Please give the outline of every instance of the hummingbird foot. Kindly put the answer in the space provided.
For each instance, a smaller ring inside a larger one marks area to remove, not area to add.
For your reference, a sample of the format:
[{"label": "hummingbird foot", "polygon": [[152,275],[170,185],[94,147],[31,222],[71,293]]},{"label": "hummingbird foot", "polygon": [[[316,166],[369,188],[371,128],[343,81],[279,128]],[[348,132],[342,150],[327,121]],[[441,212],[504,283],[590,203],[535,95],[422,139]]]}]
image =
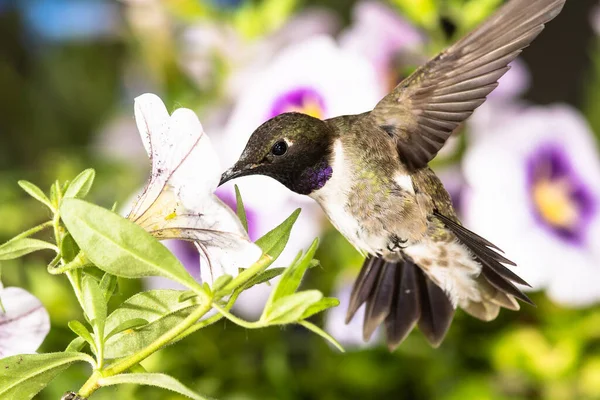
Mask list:
[{"label": "hummingbird foot", "polygon": [[403,250],[407,247],[406,245],[408,241],[407,239],[402,239],[397,236],[397,235],[394,234],[389,237],[389,241],[387,247],[388,250],[393,253]]}]

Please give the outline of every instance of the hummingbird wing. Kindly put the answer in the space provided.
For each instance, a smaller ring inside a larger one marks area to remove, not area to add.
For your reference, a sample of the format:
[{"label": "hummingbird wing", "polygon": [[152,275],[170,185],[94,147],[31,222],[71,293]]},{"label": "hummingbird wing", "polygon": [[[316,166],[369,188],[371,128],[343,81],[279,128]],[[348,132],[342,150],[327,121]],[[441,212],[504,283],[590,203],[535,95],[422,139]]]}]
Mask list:
[{"label": "hummingbird wing", "polygon": [[488,94],[498,86],[497,80],[509,70],[509,64],[541,33],[545,24],[557,16],[562,9],[566,0],[511,0],[480,26],[449,48],[418,69],[378,103],[371,114],[375,122],[393,138],[402,161],[411,169],[415,170],[423,167],[435,157],[453,131],[485,101]]}]

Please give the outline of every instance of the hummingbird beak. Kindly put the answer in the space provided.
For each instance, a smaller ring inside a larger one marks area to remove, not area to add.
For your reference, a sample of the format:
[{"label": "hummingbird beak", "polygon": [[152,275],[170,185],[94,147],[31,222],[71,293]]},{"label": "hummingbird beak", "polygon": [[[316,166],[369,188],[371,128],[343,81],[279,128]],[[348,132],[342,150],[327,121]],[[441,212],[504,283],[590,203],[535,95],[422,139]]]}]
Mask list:
[{"label": "hummingbird beak", "polygon": [[238,177],[244,176],[252,174],[252,170],[257,166],[255,165],[250,165],[241,167],[237,164],[225,171],[222,175],[218,187],[229,181]]}]

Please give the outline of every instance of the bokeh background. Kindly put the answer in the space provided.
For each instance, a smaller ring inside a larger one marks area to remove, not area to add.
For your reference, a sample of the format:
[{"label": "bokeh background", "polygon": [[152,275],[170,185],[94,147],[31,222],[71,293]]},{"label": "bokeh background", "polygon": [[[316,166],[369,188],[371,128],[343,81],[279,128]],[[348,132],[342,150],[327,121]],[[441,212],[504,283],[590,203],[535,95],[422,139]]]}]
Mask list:
[{"label": "bokeh background", "polygon": [[[342,324],[350,286],[363,260],[331,227],[317,206],[265,178],[245,178],[238,181],[248,209],[251,237],[256,238],[283,220],[296,207],[304,208],[287,250],[276,264],[283,266],[316,236],[323,238],[317,257],[322,266],[311,270],[304,284],[341,298],[342,306],[317,320],[348,348],[342,355],[319,338],[300,328],[245,330],[224,321],[154,355],[143,364],[149,371],[167,372],[204,395],[230,399],[600,399],[600,221],[600,160],[596,149],[600,135],[600,10],[597,0],[568,0],[564,11],[525,52],[488,101],[446,146],[432,166],[441,174],[466,225],[499,245],[519,266],[516,270],[536,289],[530,293],[538,308],[526,306],[519,312],[502,311],[498,319],[486,324],[459,312],[442,347],[433,350],[416,330],[397,351],[390,354],[377,336],[364,345],[360,337],[360,315],[348,326]],[[343,0],[0,0],[0,243],[48,217],[47,211],[19,190],[16,181],[24,178],[46,188],[56,179],[70,179],[87,166],[98,170],[91,199],[108,207],[116,200],[125,207],[145,181],[150,167],[133,121],[133,98],[147,91],[159,94],[171,109],[182,106],[196,110],[226,167],[235,160],[254,127],[281,111],[298,110],[324,118],[365,111],[418,65],[472,28],[502,2],[498,0],[392,0],[388,2]],[[51,315],[52,330],[39,351],[62,351],[73,337],[66,322],[82,317],[65,278],[47,275],[44,253],[1,265],[4,285],[24,287],[40,299]],[[176,395],[154,389],[126,386],[97,392],[98,399],[178,399]],[[66,389],[76,390],[90,372],[74,367],[54,381],[38,398],[58,399]],[[249,320],[258,316],[270,289],[265,284],[241,297],[235,311]],[[121,281],[114,306],[141,289],[169,285],[161,280]],[[198,273],[198,256],[181,244],[171,243],[171,247],[193,273]],[[232,202],[231,185],[218,191],[223,200]]]}]

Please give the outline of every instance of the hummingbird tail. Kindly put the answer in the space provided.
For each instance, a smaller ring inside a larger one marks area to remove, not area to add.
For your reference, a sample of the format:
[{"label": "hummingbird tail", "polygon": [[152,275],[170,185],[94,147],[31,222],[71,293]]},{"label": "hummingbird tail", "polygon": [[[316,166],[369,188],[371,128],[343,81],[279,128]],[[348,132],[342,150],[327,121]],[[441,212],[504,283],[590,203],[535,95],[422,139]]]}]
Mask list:
[{"label": "hummingbird tail", "polygon": [[[379,256],[369,256],[365,261],[352,290],[346,321],[349,322],[362,304],[366,303],[363,330],[364,339],[368,340],[379,325],[385,323],[386,338],[389,349],[394,350],[408,335],[416,325],[434,347],[440,346],[451,324],[457,305],[473,316],[485,321],[493,320],[498,314],[501,307],[518,311],[519,305],[516,299],[534,305],[527,295],[516,287],[514,283],[529,285],[503,264],[516,265],[503,256],[500,249],[485,239],[468,230],[454,220],[437,213],[433,213],[465,248],[464,252],[471,261],[482,266],[477,276],[464,275],[454,267],[457,273],[455,280],[468,279],[467,288],[472,288],[476,294],[457,298],[455,293],[449,295],[430,278],[427,271],[431,273],[432,267],[421,268],[419,259],[415,259],[410,251],[405,250],[412,255],[401,253],[402,258],[398,261],[389,261]],[[464,288],[460,293],[471,293]],[[452,279],[450,273],[445,279]],[[448,266],[441,269],[448,270]]]},{"label": "hummingbird tail", "polygon": [[365,261],[358,277],[355,282],[352,293],[346,321],[350,321],[360,306],[366,302],[366,309],[363,328],[363,335],[365,340],[369,339],[377,327],[384,322],[388,347],[392,350],[399,346],[417,324],[433,347],[439,346],[450,326],[455,310],[447,295],[417,266],[409,259],[403,259],[398,262],[389,262],[380,257],[369,256]]}]

